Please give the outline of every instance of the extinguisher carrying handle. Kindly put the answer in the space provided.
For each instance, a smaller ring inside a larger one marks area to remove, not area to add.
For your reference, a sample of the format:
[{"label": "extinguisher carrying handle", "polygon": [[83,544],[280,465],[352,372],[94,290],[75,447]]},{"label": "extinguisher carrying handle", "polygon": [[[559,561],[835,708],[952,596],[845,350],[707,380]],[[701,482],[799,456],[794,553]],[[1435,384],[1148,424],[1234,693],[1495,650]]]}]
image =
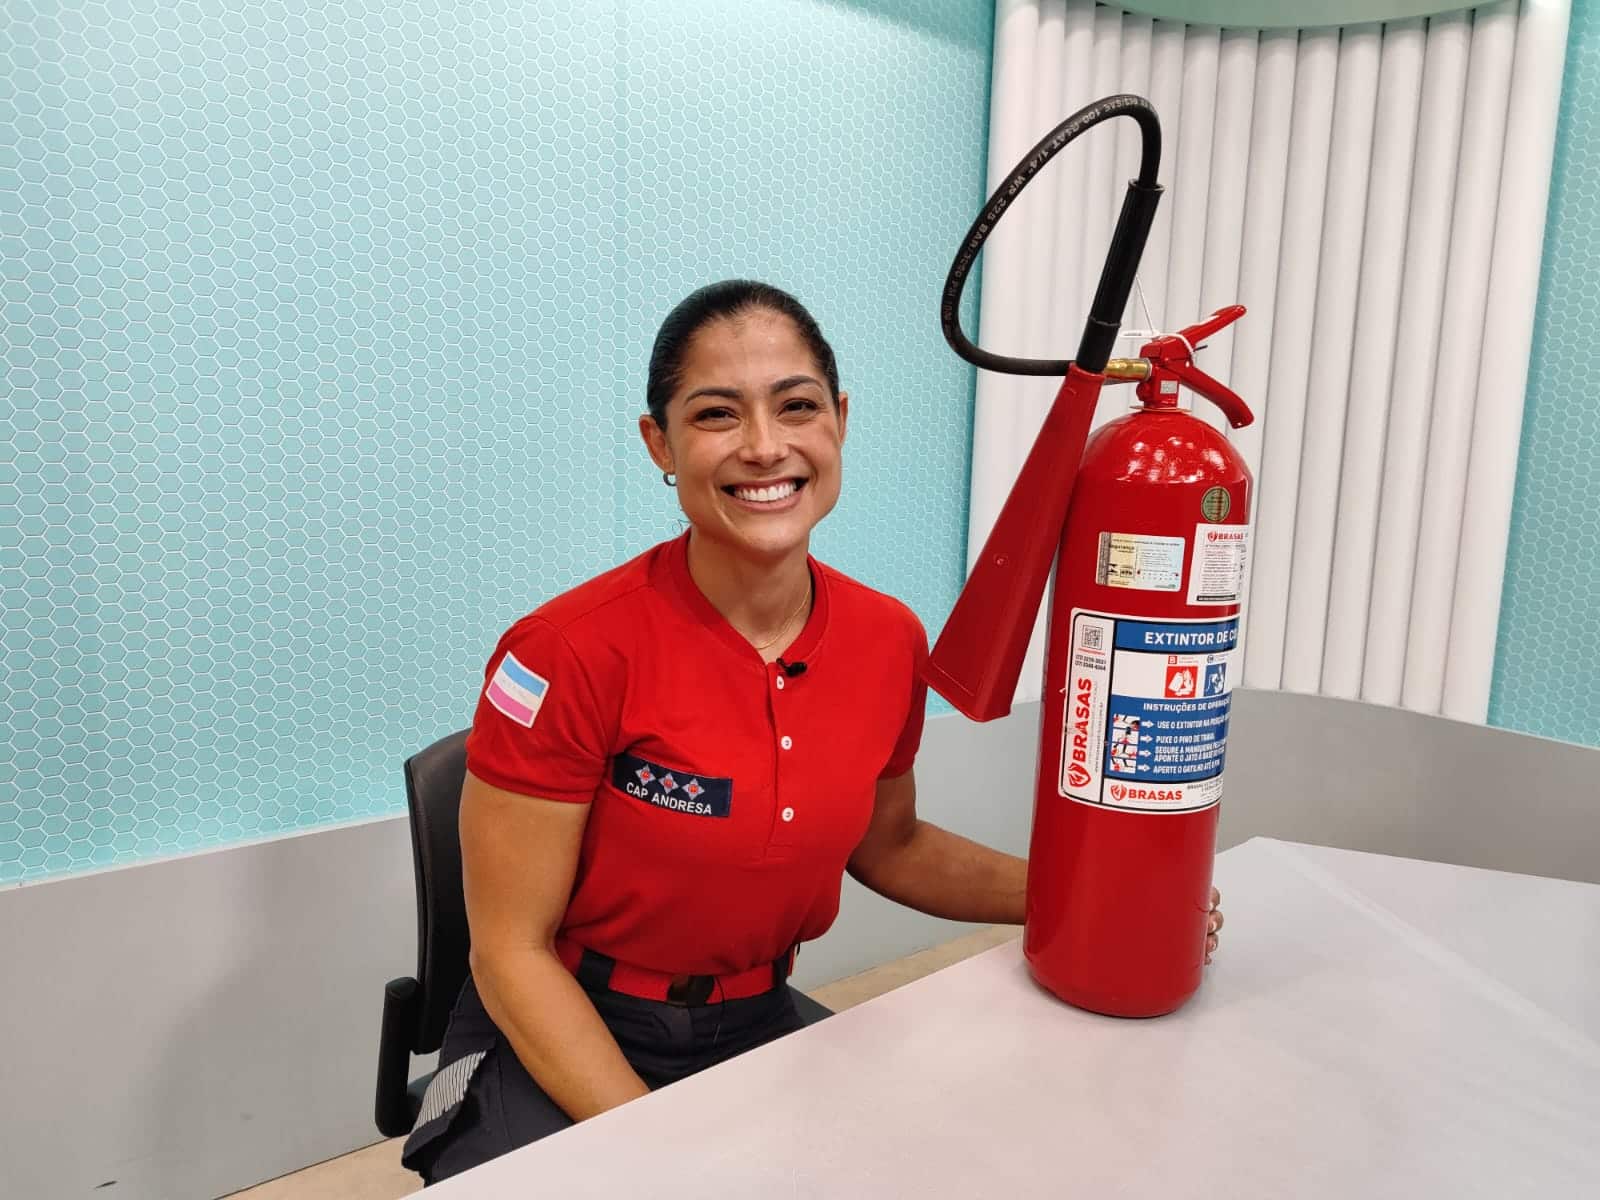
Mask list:
[{"label": "extinguisher carrying handle", "polygon": [[1253,414],[1242,398],[1225,385],[1191,365],[1165,368],[1180,382],[1215,405],[1222,412],[1233,428],[1242,428],[1254,422]]},{"label": "extinguisher carrying handle", "polygon": [[[976,366],[996,372],[1028,376],[1064,376],[1074,364],[1082,371],[1099,374],[1109,358],[1162,191],[1157,179],[1161,149],[1160,123],[1150,102],[1137,95],[1119,93],[1079,109],[1046,135],[997,187],[965,237],[948,274],[941,301],[940,316],[945,339],[959,355]],[[1099,123],[1120,115],[1135,119],[1143,138],[1139,176],[1130,182],[1075,360],[1022,359],[995,354],[973,344],[961,330],[959,309],[967,277],[991,231],[1030,180],[1065,146]]]},{"label": "extinguisher carrying handle", "polygon": [[1246,309],[1242,304],[1233,304],[1217,310],[1208,318],[1179,331],[1179,336],[1188,341],[1194,350],[1198,350],[1204,340],[1245,315]]},{"label": "extinguisher carrying handle", "polygon": [[1192,355],[1199,350],[1206,339],[1243,316],[1246,312],[1245,305],[1235,304],[1217,310],[1208,318],[1180,331],[1180,335],[1188,344],[1190,351],[1180,370],[1175,372],[1180,381],[1220,409],[1233,428],[1242,428],[1254,422],[1253,414],[1242,398],[1224,384],[1201,371],[1194,365]]}]

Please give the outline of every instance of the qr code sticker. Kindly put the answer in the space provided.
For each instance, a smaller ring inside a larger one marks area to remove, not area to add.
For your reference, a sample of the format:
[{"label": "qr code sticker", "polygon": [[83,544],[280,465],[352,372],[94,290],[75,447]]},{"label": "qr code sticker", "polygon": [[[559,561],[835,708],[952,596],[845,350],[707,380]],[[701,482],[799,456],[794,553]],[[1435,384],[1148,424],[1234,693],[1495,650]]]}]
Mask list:
[{"label": "qr code sticker", "polygon": [[1081,640],[1082,648],[1089,650],[1102,650],[1104,646],[1104,627],[1096,625],[1083,627],[1081,634]]}]

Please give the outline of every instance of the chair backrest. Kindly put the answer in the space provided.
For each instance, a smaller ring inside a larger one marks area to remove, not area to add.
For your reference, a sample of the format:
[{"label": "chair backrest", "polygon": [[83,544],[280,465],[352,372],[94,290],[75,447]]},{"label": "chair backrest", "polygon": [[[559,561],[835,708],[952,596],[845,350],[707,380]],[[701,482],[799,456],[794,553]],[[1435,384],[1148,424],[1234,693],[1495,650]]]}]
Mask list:
[{"label": "chair backrest", "polygon": [[464,900],[458,822],[461,795],[466,773],[467,729],[446,736],[405,761],[404,770],[413,849],[417,900],[419,1011],[413,1054],[427,1054],[439,1049],[452,1008],[468,972],[469,933]]}]

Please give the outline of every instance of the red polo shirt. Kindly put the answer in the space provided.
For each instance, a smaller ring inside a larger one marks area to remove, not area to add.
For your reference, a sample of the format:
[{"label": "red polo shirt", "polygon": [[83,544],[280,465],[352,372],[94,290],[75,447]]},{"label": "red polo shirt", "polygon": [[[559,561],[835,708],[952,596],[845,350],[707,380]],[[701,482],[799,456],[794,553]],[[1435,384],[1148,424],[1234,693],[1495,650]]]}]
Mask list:
[{"label": "red polo shirt", "polygon": [[687,570],[687,533],[554,599],[512,626],[490,660],[467,748],[469,771],[501,789],[556,801],[591,803],[572,897],[561,930],[568,939],[625,963],[670,973],[725,974],[777,959],[794,943],[824,934],[837,915],[844,867],[869,825],[877,780],[910,770],[921,738],[926,694],[918,669],[928,650],[923,626],[906,606],[810,558],[815,595],[811,618],[783,658],[807,668],[793,677],[762,658],[702,595]]}]

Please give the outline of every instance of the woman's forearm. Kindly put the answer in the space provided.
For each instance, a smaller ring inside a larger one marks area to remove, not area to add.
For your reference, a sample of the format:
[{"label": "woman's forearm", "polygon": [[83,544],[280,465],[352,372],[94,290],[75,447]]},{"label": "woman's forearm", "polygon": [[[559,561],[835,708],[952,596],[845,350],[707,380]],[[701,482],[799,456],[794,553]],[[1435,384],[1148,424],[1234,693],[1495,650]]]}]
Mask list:
[{"label": "woman's forearm", "polygon": [[989,924],[1020,924],[1024,921],[1027,861],[982,845],[919,819],[906,839],[890,854],[883,855],[870,872],[855,873],[862,883],[887,898],[933,916],[962,921]]},{"label": "woman's forearm", "polygon": [[551,950],[519,948],[485,955],[473,949],[472,973],[488,1015],[508,1039],[522,1065],[552,1100],[577,1122],[647,1093],[649,1089],[628,1062],[582,987]]}]

